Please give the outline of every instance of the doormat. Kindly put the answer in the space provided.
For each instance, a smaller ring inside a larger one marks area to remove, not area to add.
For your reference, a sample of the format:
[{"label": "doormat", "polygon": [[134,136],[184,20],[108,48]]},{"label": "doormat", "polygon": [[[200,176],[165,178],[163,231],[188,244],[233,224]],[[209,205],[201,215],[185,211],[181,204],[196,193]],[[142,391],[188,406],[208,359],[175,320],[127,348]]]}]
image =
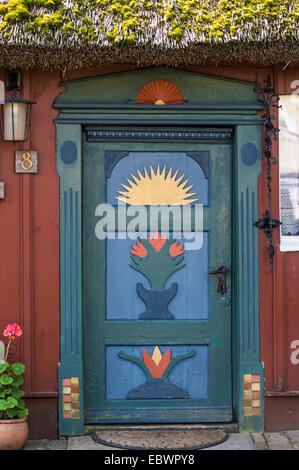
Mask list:
[{"label": "doormat", "polygon": [[215,446],[227,440],[230,433],[218,428],[187,428],[141,429],[133,429],[123,428],[121,429],[104,430],[94,432],[91,436],[95,442],[108,446],[121,449],[144,450],[195,450]]}]

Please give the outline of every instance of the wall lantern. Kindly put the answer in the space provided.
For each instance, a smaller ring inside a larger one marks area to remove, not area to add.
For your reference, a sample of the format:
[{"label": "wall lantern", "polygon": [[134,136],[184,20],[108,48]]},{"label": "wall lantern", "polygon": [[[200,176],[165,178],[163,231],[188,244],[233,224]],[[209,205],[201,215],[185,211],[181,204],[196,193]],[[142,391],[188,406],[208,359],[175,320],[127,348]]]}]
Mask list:
[{"label": "wall lantern", "polygon": [[31,106],[36,103],[34,102],[17,97],[17,93],[20,89],[20,80],[21,74],[19,70],[6,70],[6,74],[5,89],[13,92],[12,95],[1,104],[1,140],[14,142],[27,141],[31,117]]}]

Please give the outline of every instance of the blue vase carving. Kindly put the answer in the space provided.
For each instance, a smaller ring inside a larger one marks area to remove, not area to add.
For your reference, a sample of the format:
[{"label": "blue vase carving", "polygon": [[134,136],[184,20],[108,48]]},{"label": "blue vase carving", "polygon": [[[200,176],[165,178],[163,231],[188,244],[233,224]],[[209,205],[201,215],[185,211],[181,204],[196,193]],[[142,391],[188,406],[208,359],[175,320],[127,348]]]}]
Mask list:
[{"label": "blue vase carving", "polygon": [[129,391],[126,398],[130,400],[147,399],[188,399],[190,398],[186,390],[172,383],[166,378],[147,378],[145,383],[136,387]]},{"label": "blue vase carving", "polygon": [[177,283],[172,283],[171,287],[167,289],[159,290],[150,290],[145,288],[141,283],[137,283],[137,292],[140,298],[142,299],[146,306],[146,311],[140,314],[139,319],[142,320],[174,320],[174,315],[168,310],[168,306],[175,296],[177,292]]}]

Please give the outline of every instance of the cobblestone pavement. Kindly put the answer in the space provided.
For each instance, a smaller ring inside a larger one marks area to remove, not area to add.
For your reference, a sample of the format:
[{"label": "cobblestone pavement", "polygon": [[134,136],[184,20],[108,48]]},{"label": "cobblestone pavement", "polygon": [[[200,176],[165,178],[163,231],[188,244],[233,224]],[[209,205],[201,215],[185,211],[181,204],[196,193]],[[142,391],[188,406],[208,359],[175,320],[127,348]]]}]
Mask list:
[{"label": "cobblestone pavement", "polygon": [[[251,434],[231,433],[227,441],[219,445],[205,449],[206,450],[299,450],[299,430],[293,430],[291,431],[277,432],[253,433]],[[22,450],[108,450],[112,451],[117,449],[105,446],[98,443],[95,443],[89,435],[73,437],[53,441],[47,440],[42,440],[36,441],[28,440],[25,444]]]}]

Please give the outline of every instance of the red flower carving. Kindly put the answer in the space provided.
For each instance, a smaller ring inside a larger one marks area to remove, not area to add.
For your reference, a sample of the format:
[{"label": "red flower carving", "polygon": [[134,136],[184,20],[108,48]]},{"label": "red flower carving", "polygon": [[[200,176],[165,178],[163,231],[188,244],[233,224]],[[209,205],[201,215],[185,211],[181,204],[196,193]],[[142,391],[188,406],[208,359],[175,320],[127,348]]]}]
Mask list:
[{"label": "red flower carving", "polygon": [[135,245],[130,246],[132,247],[131,254],[142,258],[147,256],[147,251],[145,247],[138,241],[137,242],[137,246]]},{"label": "red flower carving", "polygon": [[157,232],[152,239],[150,235],[148,235],[148,240],[152,246],[153,246],[157,253],[158,252],[162,249],[162,248],[166,242],[167,238],[167,235],[164,236],[162,240],[160,232]]},{"label": "red flower carving", "polygon": [[177,241],[176,241],[170,246],[169,251],[170,255],[173,257],[175,257],[184,253],[183,246],[183,244],[180,245],[179,246]]}]

